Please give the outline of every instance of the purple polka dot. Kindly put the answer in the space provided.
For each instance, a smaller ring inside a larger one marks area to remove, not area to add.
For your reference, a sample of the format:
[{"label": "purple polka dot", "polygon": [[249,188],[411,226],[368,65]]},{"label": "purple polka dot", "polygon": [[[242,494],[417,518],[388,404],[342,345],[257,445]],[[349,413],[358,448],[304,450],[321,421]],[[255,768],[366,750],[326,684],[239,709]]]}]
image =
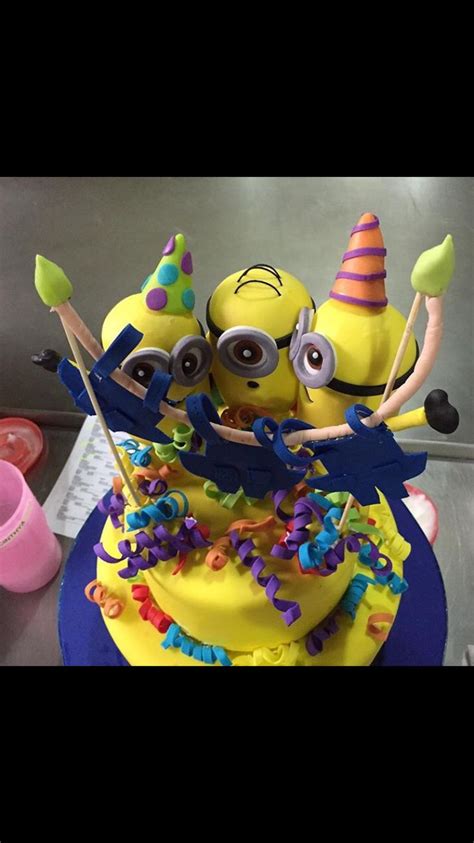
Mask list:
[{"label": "purple polka dot", "polygon": [[166,291],[161,288],[154,288],[146,295],[146,304],[149,309],[154,310],[161,310],[166,306],[167,302],[167,295]]},{"label": "purple polka dot", "polygon": [[193,271],[192,257],[189,251],[184,254],[184,255],[181,261],[181,267],[184,273],[191,275]]},{"label": "purple polka dot", "polygon": [[176,237],[172,236],[166,245],[162,253],[164,255],[168,255],[174,252],[175,246],[175,238]]}]

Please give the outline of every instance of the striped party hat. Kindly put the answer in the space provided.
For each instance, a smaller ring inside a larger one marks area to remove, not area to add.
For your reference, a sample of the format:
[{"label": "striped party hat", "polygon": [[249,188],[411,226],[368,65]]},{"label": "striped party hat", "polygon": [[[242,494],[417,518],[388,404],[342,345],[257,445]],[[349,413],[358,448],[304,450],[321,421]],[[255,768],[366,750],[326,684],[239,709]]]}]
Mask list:
[{"label": "striped party hat", "polygon": [[384,308],[388,302],[385,292],[385,259],[386,252],[378,218],[374,214],[365,213],[360,218],[356,226],[352,229],[348,247],[343,257],[340,271],[338,272],[330,294],[331,298],[351,304],[375,308]]},{"label": "striped party hat", "polygon": [[141,288],[141,292],[144,303],[149,310],[175,314],[185,314],[193,311],[195,301],[195,296],[192,286],[192,277],[193,267],[191,253],[187,251],[185,238],[183,234],[179,233],[170,238],[163,251],[161,260],[153,273],[146,278]]}]

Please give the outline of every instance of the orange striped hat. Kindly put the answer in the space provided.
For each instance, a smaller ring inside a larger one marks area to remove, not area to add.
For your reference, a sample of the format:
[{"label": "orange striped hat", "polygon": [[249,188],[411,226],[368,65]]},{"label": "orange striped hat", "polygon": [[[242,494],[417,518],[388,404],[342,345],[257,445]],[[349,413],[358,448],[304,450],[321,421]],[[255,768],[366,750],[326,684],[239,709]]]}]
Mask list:
[{"label": "orange striped hat", "polygon": [[360,218],[356,226],[352,229],[348,249],[343,256],[341,268],[337,275],[332,289],[330,293],[330,297],[346,303],[354,304],[366,307],[382,308],[386,306],[388,302],[385,292],[385,259],[386,252],[378,218],[374,214],[365,213]]}]

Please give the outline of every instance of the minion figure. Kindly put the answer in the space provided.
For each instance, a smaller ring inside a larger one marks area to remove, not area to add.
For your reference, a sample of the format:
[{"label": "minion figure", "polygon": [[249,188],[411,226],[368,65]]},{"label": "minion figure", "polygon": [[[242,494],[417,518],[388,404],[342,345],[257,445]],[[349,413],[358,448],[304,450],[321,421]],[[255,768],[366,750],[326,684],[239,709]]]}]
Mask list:
[{"label": "minion figure", "polygon": [[267,264],[256,264],[246,269],[233,273],[220,283],[208,301],[206,318],[209,331],[208,337],[214,354],[212,375],[221,398],[229,408],[247,408],[255,411],[254,415],[268,415],[278,419],[288,414],[296,405],[298,382],[289,359],[289,346],[301,309],[314,307],[311,297],[301,282],[287,272]]},{"label": "minion figure", "polygon": [[[345,422],[345,409],[358,402],[374,410],[379,407],[395,356],[406,325],[406,318],[388,303],[385,291],[385,259],[386,251],[378,219],[374,214],[364,213],[352,230],[350,240],[328,300],[315,311],[308,309],[302,311],[290,347],[290,358],[296,376],[300,383],[296,416],[318,428]],[[411,335],[394,388],[401,386],[413,371],[418,355],[418,348],[415,338]]]},{"label": "minion figure", "polygon": [[[212,360],[212,351],[205,337],[202,325],[193,315],[195,300],[191,278],[193,269],[191,253],[186,249],[184,234],[177,234],[171,238],[163,250],[162,257],[155,271],[145,279],[140,292],[127,297],[116,304],[105,318],[102,329],[102,344],[106,349],[126,325],[130,323],[143,334],[142,340],[122,364],[123,371],[146,388],[157,370],[172,374],[173,381],[168,392],[167,400],[171,405],[183,407],[187,396],[195,392],[209,392],[209,373]],[[167,426],[176,424],[170,418],[163,422],[163,430]]]}]

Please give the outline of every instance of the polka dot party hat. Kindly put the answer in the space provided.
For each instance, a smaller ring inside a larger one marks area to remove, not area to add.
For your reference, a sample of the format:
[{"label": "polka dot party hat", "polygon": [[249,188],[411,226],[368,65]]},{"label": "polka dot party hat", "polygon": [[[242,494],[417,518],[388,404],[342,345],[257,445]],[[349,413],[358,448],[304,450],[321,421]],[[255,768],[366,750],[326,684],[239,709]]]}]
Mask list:
[{"label": "polka dot party hat", "polygon": [[179,233],[170,238],[162,253],[163,256],[154,272],[148,276],[141,288],[142,298],[147,308],[151,311],[173,314],[186,314],[193,310],[195,302],[195,295],[192,288],[192,275],[193,269],[191,252],[187,251],[185,238],[183,234]]}]

